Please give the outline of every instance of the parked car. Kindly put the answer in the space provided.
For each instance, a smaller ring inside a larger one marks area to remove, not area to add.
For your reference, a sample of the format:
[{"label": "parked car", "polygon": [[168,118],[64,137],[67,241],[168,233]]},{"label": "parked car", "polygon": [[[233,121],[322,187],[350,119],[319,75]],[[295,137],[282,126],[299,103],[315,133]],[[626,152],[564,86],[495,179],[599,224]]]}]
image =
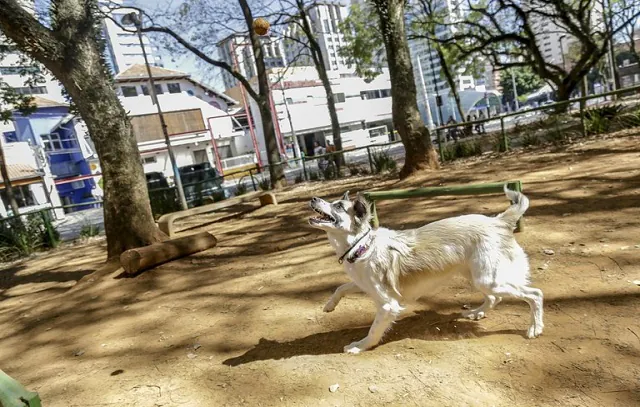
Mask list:
[{"label": "parked car", "polygon": [[226,194],[222,187],[223,179],[217,169],[213,167],[208,163],[201,163],[180,167],[179,171],[187,203],[190,207],[203,204],[203,198],[211,196],[225,198]]},{"label": "parked car", "polygon": [[168,182],[166,178],[162,172],[151,172],[145,174],[148,189],[151,190],[165,188],[169,187]]}]

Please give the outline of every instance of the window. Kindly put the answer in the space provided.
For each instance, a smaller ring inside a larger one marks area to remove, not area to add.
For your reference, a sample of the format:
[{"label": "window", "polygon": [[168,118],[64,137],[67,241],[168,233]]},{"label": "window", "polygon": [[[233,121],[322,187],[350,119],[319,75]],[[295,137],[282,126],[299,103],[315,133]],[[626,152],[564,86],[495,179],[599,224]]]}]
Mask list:
[{"label": "window", "polygon": [[48,92],[46,87],[42,86],[36,86],[34,87],[19,87],[13,88],[16,93],[23,95],[47,94]]},{"label": "window", "polygon": [[44,151],[56,151],[64,149],[62,143],[59,133],[52,133],[50,134],[45,134],[41,135],[41,139],[43,143]]},{"label": "window", "polygon": [[144,157],[143,159],[143,163],[146,164],[152,164],[157,162],[157,157],[155,156],[150,156],[148,157]]},{"label": "window", "polygon": [[325,31],[326,33],[330,33],[331,32],[330,30],[329,21],[327,20],[323,20]]},{"label": "window", "polygon": [[173,94],[176,93],[181,93],[181,88],[179,83],[170,83],[167,85],[168,91],[168,92]]},{"label": "window", "polygon": [[285,99],[287,104],[291,104],[293,103],[293,99],[291,98],[287,98]]},{"label": "window", "polygon": [[[14,186],[13,188],[14,196],[19,208],[22,208],[30,206],[36,205],[36,202],[32,193],[28,185],[22,185],[20,186]],[[6,194],[6,189],[3,189],[0,193],[1,198],[4,203],[6,208],[10,208],[9,200]]]},{"label": "window", "polygon": [[84,180],[79,180],[81,181],[75,181],[71,183],[70,184],[71,188],[74,189],[81,189],[85,188],[85,184]]},{"label": "window", "polygon": [[147,85],[141,85],[141,87],[143,95],[148,96],[149,94],[149,89]]},{"label": "window", "polygon": [[194,96],[194,94],[193,90],[189,89],[185,92],[190,96]]},{"label": "window", "polygon": [[155,90],[156,95],[164,94],[163,93],[163,89],[161,85],[160,84],[156,84],[154,88]]},{"label": "window", "polygon": [[135,86],[122,86],[121,89],[122,93],[124,97],[135,97],[139,95]]},{"label": "window", "polygon": [[344,103],[345,101],[345,94],[343,93],[338,93],[334,94],[334,99],[335,103]]}]

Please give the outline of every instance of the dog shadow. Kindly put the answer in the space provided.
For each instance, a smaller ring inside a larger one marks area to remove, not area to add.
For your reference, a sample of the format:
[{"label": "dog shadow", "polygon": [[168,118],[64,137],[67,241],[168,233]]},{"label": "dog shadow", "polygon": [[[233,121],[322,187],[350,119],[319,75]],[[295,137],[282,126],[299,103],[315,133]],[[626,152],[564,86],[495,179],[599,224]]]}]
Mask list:
[{"label": "dog shadow", "polygon": [[[257,345],[242,355],[225,360],[223,364],[229,366],[237,366],[257,361],[285,359],[295,356],[310,355],[322,355],[343,353],[343,347],[355,341],[363,338],[368,334],[369,326],[364,327],[352,328],[314,334],[287,342],[281,342],[261,338]],[[443,341],[460,340],[485,336],[489,334],[517,334],[517,331],[486,332],[481,329],[477,322],[463,319],[459,313],[445,315],[432,311],[418,311],[415,315],[404,318],[396,322],[391,330],[385,337],[380,345],[399,341],[405,339],[416,339],[428,341]]]}]

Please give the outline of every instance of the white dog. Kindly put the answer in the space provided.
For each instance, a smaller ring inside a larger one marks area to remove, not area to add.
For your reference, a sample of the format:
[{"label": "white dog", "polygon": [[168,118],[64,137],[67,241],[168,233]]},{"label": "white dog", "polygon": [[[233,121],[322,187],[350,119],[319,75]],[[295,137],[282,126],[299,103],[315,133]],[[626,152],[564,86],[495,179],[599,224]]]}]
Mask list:
[{"label": "white dog", "polygon": [[470,279],[474,287],[484,294],[485,302],[476,309],[463,312],[463,316],[472,319],[480,319],[506,295],[522,299],[530,305],[530,326],[527,332],[528,339],[539,336],[543,330],[543,295],[541,290],[529,286],[529,267],[526,255],[513,236],[516,223],[528,208],[530,202],[522,193],[508,190],[505,184],[505,192],[512,205],[504,212],[495,217],[480,215],[467,215],[439,220],[417,229],[396,231],[384,228],[372,229],[370,225],[370,204],[360,195],[352,202],[346,192],[341,200],[330,203],[314,197],[309,204],[319,216],[310,218],[309,225],[327,232],[329,241],[352,281],[337,288],[324,308],[325,312],[332,312],[344,295],[362,291],[373,299],[377,307],[376,317],[366,337],[345,347],[345,352],[356,354],[376,346],[406,306],[428,293],[429,289],[446,282],[456,271]]}]

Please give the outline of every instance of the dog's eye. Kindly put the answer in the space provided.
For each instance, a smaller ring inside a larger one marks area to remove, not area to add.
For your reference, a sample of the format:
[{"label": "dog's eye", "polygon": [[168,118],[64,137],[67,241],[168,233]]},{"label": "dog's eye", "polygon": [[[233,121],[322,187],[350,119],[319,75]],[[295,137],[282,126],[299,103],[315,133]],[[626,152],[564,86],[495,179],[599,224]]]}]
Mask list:
[{"label": "dog's eye", "polygon": [[345,211],[344,205],[343,204],[339,202],[340,203],[336,203],[334,206],[337,210],[344,211]]}]

